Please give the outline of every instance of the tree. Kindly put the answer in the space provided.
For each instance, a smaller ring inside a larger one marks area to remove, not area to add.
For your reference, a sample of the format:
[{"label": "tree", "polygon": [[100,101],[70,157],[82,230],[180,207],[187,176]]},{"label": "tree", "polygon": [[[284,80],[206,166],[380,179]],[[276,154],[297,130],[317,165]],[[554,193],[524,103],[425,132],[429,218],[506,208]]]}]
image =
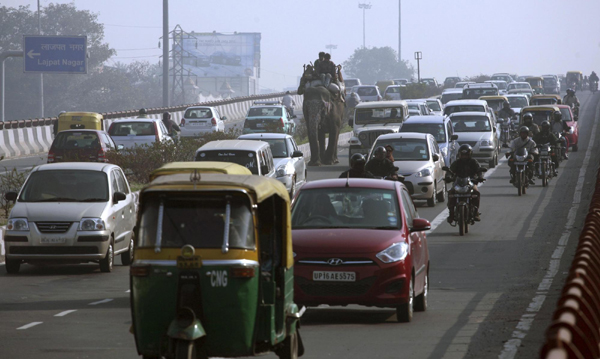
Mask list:
[{"label": "tree", "polygon": [[398,61],[396,51],[389,47],[360,48],[356,49],[354,53],[348,60],[343,63],[344,69],[344,73],[349,77],[355,77],[360,78],[362,83],[369,84],[373,84],[380,80],[389,80],[397,78],[411,78],[414,72],[414,68],[408,64],[405,60]]}]

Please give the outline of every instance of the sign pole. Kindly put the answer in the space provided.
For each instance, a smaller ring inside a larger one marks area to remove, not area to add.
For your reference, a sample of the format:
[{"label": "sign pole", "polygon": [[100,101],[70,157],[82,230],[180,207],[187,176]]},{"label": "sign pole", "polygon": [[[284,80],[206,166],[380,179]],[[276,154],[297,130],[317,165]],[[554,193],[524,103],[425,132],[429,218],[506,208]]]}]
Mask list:
[{"label": "sign pole", "polygon": [[[44,78],[43,73],[40,73],[40,118],[44,118]],[[37,5],[38,29],[38,35],[41,35],[41,28],[40,7],[40,0],[37,1]]]},{"label": "sign pole", "polygon": [[422,58],[422,52],[418,51],[414,53],[415,59],[417,60],[418,70],[418,83],[420,83],[420,61]]},{"label": "sign pole", "polygon": [[6,52],[0,53],[1,69],[0,75],[1,77],[0,95],[1,99],[0,101],[1,107],[0,116],[0,121],[3,122],[5,121],[5,60],[9,57],[24,57],[24,51],[4,51]]},{"label": "sign pole", "polygon": [[168,107],[169,105],[169,53],[169,46],[168,13],[168,0],[163,0],[163,41],[162,45],[163,49],[163,71],[162,69],[163,77],[162,75],[163,83],[163,107]]}]

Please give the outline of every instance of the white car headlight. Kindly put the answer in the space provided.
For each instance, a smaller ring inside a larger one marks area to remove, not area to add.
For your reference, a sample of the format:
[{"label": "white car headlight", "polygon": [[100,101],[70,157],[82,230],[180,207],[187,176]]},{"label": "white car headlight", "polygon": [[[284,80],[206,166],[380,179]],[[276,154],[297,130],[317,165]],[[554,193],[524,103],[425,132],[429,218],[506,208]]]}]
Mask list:
[{"label": "white car headlight", "polygon": [[424,177],[431,176],[433,172],[433,168],[429,167],[418,172],[415,176],[418,177]]},{"label": "white car headlight", "polygon": [[100,218],[83,218],[80,222],[78,230],[81,231],[100,231],[105,229],[105,225],[103,220]]},{"label": "white car headlight", "polygon": [[29,231],[29,227],[27,218],[13,218],[8,220],[7,225],[7,230],[18,231]]},{"label": "white car headlight", "polygon": [[408,253],[408,244],[404,242],[395,243],[386,249],[377,254],[376,257],[384,263],[390,263],[400,261],[405,259]]},{"label": "white car headlight", "polygon": [[291,173],[289,173],[286,171],[286,167],[287,166],[283,165],[279,167],[278,167],[276,171],[276,176],[279,177],[291,176]]},{"label": "white car headlight", "polygon": [[492,141],[488,140],[481,140],[480,142],[480,146],[485,147],[493,146],[492,145]]}]

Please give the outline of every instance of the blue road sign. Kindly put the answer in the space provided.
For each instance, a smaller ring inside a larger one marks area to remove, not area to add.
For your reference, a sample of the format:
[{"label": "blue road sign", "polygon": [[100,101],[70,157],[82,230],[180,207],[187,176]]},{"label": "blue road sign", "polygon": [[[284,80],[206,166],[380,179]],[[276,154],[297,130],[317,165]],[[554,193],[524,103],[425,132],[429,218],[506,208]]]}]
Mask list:
[{"label": "blue road sign", "polygon": [[55,36],[25,35],[23,41],[24,57],[24,72],[45,73],[56,73],[87,74],[87,36]]}]

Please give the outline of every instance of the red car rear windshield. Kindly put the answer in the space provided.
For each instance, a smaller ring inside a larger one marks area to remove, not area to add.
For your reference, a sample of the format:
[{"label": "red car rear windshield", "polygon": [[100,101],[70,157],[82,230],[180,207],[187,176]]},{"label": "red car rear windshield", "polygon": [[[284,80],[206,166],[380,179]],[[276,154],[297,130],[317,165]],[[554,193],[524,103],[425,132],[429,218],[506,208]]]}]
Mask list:
[{"label": "red car rear windshield", "polygon": [[400,229],[402,225],[401,214],[399,208],[397,196],[394,190],[367,188],[354,188],[345,187],[341,188],[330,188],[302,190],[295,202],[292,212],[292,229],[346,228],[386,229]]},{"label": "red car rear windshield", "polygon": [[52,145],[53,149],[98,149],[101,147],[99,139],[97,133],[93,132],[76,132],[65,131],[58,133]]}]

